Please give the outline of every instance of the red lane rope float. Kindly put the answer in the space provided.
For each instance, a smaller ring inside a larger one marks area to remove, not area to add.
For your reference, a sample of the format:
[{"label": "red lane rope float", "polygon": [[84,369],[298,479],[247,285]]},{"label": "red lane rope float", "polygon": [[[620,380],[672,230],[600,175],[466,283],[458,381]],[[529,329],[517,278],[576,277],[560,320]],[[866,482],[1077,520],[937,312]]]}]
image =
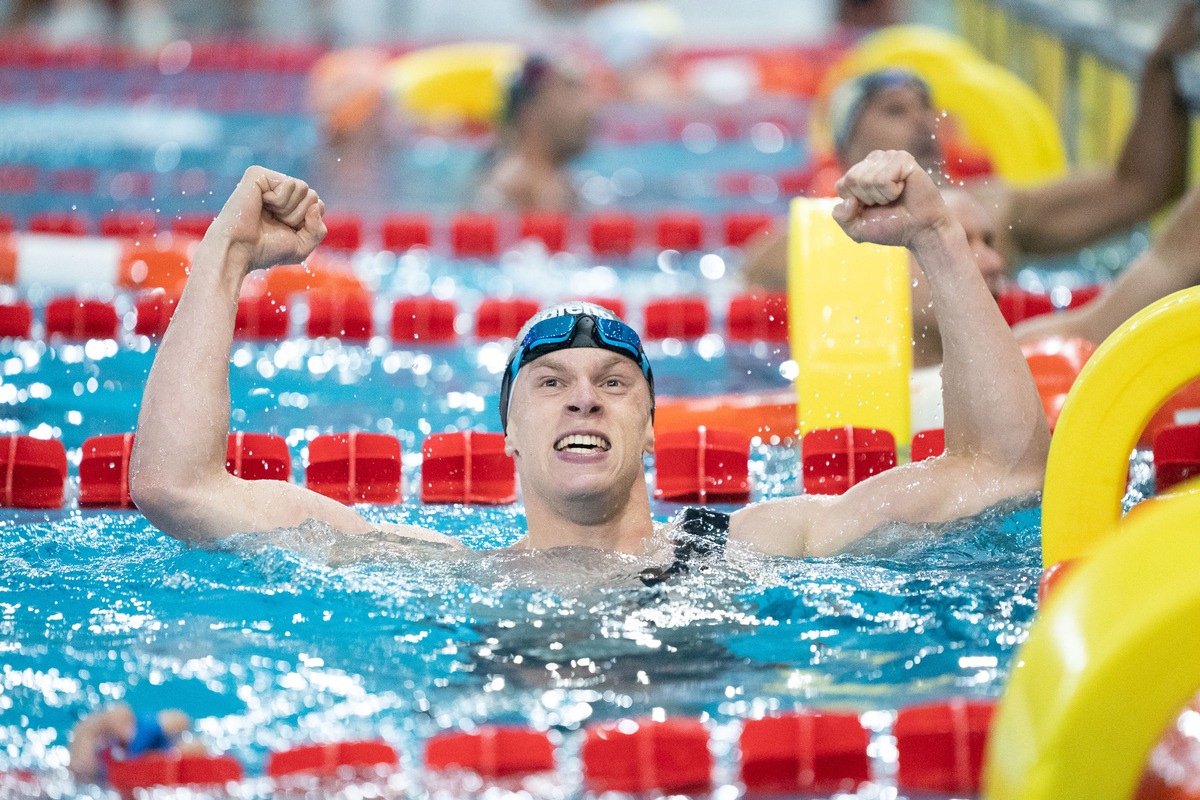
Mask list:
[{"label": "red lane rope float", "polygon": [[521,240],[536,240],[541,242],[549,252],[562,252],[566,249],[568,229],[571,218],[566,214],[555,212],[530,212],[523,214],[520,218],[518,228],[518,235]]},{"label": "red lane rope float", "polygon": [[773,216],[765,213],[735,212],[726,215],[723,223],[725,243],[731,247],[744,247],[747,242],[760,233],[769,229],[775,220]]},{"label": "red lane rope float", "polygon": [[0,337],[7,338],[29,338],[32,326],[33,316],[32,306],[27,301],[19,300],[15,302],[0,304]]},{"label": "red lane rope float", "polygon": [[1166,427],[1159,430],[1153,441],[1153,452],[1156,480],[1156,492],[1160,494],[1174,486],[1200,474],[1200,424],[1192,424]]},{"label": "red lane rope float", "polygon": [[749,459],[750,437],[740,432],[715,430],[701,426],[693,431],[673,431],[656,436],[655,448],[656,480],[655,498],[663,500],[684,503],[746,503],[750,500]]},{"label": "red lane rope float", "polygon": [[748,792],[776,794],[798,792],[854,792],[858,785],[870,779],[868,754],[869,734],[855,714],[798,712],[744,722],[740,739],[741,761],[741,778]]},{"label": "red lane rope float", "polygon": [[1082,368],[1095,350],[1095,346],[1088,340],[1076,338],[1070,339],[1050,338],[1022,346],[1022,351],[1028,364],[1052,431],[1071,387]]},{"label": "red lane rope float", "polygon": [[709,747],[708,731],[698,720],[673,719],[662,721],[624,721],[588,726],[581,752],[585,784],[594,792],[640,792],[656,790],[671,794],[708,792],[711,788],[713,759]]},{"label": "red lane rope float", "polygon": [[384,218],[381,229],[381,236],[384,249],[394,252],[403,252],[415,247],[430,248],[432,240],[432,228],[429,216],[425,214],[393,214]]},{"label": "red lane rope float", "polygon": [[454,215],[451,221],[450,232],[452,254],[458,258],[492,258],[499,253],[498,237],[498,223],[495,217],[491,215],[467,212]]},{"label": "red lane rope float", "polygon": [[637,220],[633,215],[621,212],[599,212],[590,216],[586,221],[587,243],[593,254],[598,256],[627,257],[632,253],[637,241]]},{"label": "red lane rope float", "polygon": [[356,251],[361,248],[363,239],[363,221],[359,215],[346,213],[325,214],[323,220],[326,226],[327,232],[325,237],[321,244],[322,248],[335,250]]},{"label": "red lane rope float", "polygon": [[732,341],[765,341],[775,343],[788,343],[788,312],[787,293],[779,293],[754,293],[739,295],[731,299],[727,319],[727,338]]},{"label": "red lane rope float", "polygon": [[698,214],[687,212],[666,212],[659,215],[653,222],[656,247],[663,250],[669,249],[684,252],[700,250],[704,246],[705,236],[705,220]]},{"label": "red lane rope float", "polygon": [[368,342],[373,334],[373,298],[368,291],[355,289],[344,290],[327,287],[316,287],[308,292],[307,299],[309,315],[306,324],[306,333],[310,338],[335,337],[345,342]]},{"label": "red lane rope float", "polygon": [[265,774],[273,778],[300,775],[323,777],[338,777],[347,771],[361,771],[382,767],[397,767],[399,762],[398,754],[392,746],[383,741],[370,740],[304,745],[269,754],[265,764]]},{"label": "red lane rope float", "polygon": [[1149,422],[1142,436],[1140,444],[1144,445],[1151,444],[1162,429],[1183,422],[1182,416],[1188,414],[1192,418],[1188,421],[1200,420],[1200,378],[1186,385],[1162,406],[1154,415]]},{"label": "red lane rope float", "polygon": [[48,303],[44,312],[45,331],[48,338],[55,335],[73,339],[115,339],[120,326],[120,321],[115,308],[112,303],[97,300],[70,298],[56,298]]},{"label": "red lane rope float", "polygon": [[977,792],[980,787],[980,778],[987,737],[995,705],[991,700],[971,701],[955,697],[947,702],[913,706],[900,710],[893,731],[899,752],[897,782],[901,788],[948,792]]},{"label": "red lane rope float", "polygon": [[245,774],[242,765],[233,756],[196,756],[158,752],[126,760],[107,759],[106,772],[109,784],[119,791],[129,792],[135,789],[157,786],[220,785],[241,780]]},{"label": "red lane rope float", "polygon": [[160,289],[139,292],[134,300],[135,316],[134,332],[138,335],[159,339],[166,332],[177,306],[179,297]]},{"label": "red lane rope float", "polygon": [[517,499],[515,461],[505,453],[503,433],[462,432],[430,435],[423,442],[421,501],[427,503],[467,503],[497,505],[513,503]]},{"label": "red lane rope float", "polygon": [[111,212],[101,217],[99,227],[100,235],[108,237],[127,237],[132,238],[153,237],[158,228],[157,216],[152,212]]},{"label": "red lane rope float", "polygon": [[252,293],[248,294],[244,292],[238,301],[234,329],[235,336],[242,339],[261,340],[278,340],[286,337],[290,326],[290,309],[286,302],[278,295],[270,293]]},{"label": "red lane rope float", "polygon": [[914,435],[911,445],[911,461],[916,462],[944,454],[945,444],[944,429],[939,428],[920,431]]},{"label": "red lane rope float", "polygon": [[529,298],[513,298],[507,299],[485,298],[477,308],[475,335],[479,339],[515,338],[521,327],[540,310],[540,302]]},{"label": "red lane rope float", "polygon": [[891,433],[885,430],[848,427],[833,429],[815,429],[804,435],[801,445],[804,492],[808,494],[840,494],[869,477],[894,467],[897,459],[895,440]]},{"label": "red lane rope float", "polygon": [[453,301],[436,299],[431,297],[413,297],[398,299],[393,306],[390,331],[392,340],[399,343],[415,342],[430,343],[442,343],[456,341],[455,319],[457,315],[457,308]]},{"label": "red lane rope float", "polygon": [[235,432],[229,434],[227,444],[226,469],[235,476],[247,480],[275,480],[286,481],[290,479],[291,465],[290,453],[286,440],[278,435],[258,433]]},{"label": "red lane rope float", "polygon": [[546,732],[515,726],[482,726],[475,732],[442,732],[427,740],[425,748],[425,764],[429,769],[442,770],[457,768],[468,770],[486,778],[503,778],[552,771],[555,767],[555,746]]},{"label": "red lane rope float", "polygon": [[84,441],[79,469],[80,484],[79,505],[84,506],[98,506],[127,509],[133,507],[129,486],[129,466],[134,437],[133,433],[92,436]]},{"label": "red lane rope float", "polygon": [[318,436],[309,443],[309,464],[306,470],[306,486],[314,491],[343,503],[399,503],[402,499],[401,443],[396,437],[379,433],[348,432]]},{"label": "red lane rope float", "polygon": [[644,322],[643,327],[643,338],[650,341],[670,338],[688,340],[697,339],[709,333],[710,319],[706,299],[702,296],[668,298],[647,302],[643,309]]},{"label": "red lane rope float", "polygon": [[28,436],[13,434],[0,441],[0,467],[3,471],[4,480],[0,506],[16,508],[39,509],[51,509],[61,507],[63,503],[67,470],[66,452],[62,442],[52,439],[38,439]]}]

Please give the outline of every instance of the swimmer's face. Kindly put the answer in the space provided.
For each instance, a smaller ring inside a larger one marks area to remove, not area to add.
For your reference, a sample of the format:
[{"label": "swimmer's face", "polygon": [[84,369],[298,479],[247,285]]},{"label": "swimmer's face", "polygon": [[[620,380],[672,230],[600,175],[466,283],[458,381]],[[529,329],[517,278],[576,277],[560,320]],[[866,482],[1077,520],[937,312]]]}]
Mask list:
[{"label": "swimmer's face", "polygon": [[600,348],[571,348],[546,354],[522,367],[512,386],[505,450],[515,459],[526,503],[538,502],[560,508],[573,502],[612,500],[614,515],[633,491],[645,489],[643,454],[654,451],[649,387],[638,365],[628,358]]},{"label": "swimmer's face", "polygon": [[995,218],[966,191],[944,191],[944,197],[951,211],[962,226],[979,269],[993,297],[997,297],[1006,288],[1006,266],[1000,253],[995,249],[997,236]]},{"label": "swimmer's face", "polygon": [[881,89],[868,101],[859,115],[842,156],[845,164],[856,164],[874,150],[905,150],[912,154],[922,167],[928,169],[936,166],[941,159],[941,151],[935,137],[936,115],[925,93],[912,86],[903,85]]},{"label": "swimmer's face", "polygon": [[546,79],[537,97],[530,105],[530,124],[540,127],[557,156],[564,159],[573,158],[586,150],[589,145],[595,121],[596,105],[594,96],[581,75],[567,69],[560,68],[554,70]]}]

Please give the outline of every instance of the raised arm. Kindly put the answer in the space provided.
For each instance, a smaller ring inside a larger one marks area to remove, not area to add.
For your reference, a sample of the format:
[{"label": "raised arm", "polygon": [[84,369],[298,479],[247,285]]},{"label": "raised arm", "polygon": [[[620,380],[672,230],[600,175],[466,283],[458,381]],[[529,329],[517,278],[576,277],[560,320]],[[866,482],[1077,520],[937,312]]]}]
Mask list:
[{"label": "raised arm", "polygon": [[1149,249],[1134,260],[1127,270],[1095,300],[1079,308],[1032,318],[1014,327],[1013,332],[1020,343],[1031,342],[1050,336],[1082,337],[1098,345],[1127,319],[1146,306],[1174,292],[1200,284],[1200,186],[1190,190],[1174,210],[1153,241]]},{"label": "raised arm", "polygon": [[1031,493],[1041,488],[1050,434],[1029,369],[980,274],[962,228],[950,213],[932,180],[907,152],[875,152],[850,170],[837,186],[843,200],[833,215],[853,240],[909,247],[927,277],[940,322],[944,350],[943,383],[946,453],[938,458],[898,467],[865,480],[838,497],[805,496],[769,501],[739,511],[733,517],[731,535],[768,553],[783,555],[827,555],[838,551],[887,522],[937,522],[974,514],[1003,499]]},{"label": "raised arm", "polygon": [[1187,109],[1176,88],[1175,58],[1196,45],[1198,5],[1194,0],[1184,1],[1146,61],[1140,81],[1137,112],[1116,167],[1074,175],[1035,189],[1012,191],[1007,199],[1007,213],[1002,214],[1011,230],[1012,245],[1025,253],[1049,254],[1073,251],[1143,221],[1185,189],[1188,129]]},{"label": "raised arm", "polygon": [[[240,287],[248,271],[304,260],[325,236],[324,207],[317,194],[302,181],[259,167],[249,168],[196,250],[190,275],[172,321],[160,345],[144,391],[130,473],[130,491],[135,504],[156,527],[183,541],[198,542],[238,533],[296,526],[310,519],[322,520],[347,533],[365,532],[374,528],[347,506],[288,482],[240,480],[227,472],[225,464],[230,406],[228,366]],[[413,529],[403,532],[423,538],[437,538]]]}]

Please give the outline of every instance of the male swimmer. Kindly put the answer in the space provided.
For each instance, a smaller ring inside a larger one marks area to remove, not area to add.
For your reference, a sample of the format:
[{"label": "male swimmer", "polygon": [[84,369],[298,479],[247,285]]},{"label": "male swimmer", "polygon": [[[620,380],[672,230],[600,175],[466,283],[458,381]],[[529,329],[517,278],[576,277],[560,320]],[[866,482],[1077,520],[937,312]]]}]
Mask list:
[{"label": "male swimmer", "polygon": [[[992,218],[996,248],[1011,272],[1023,254],[1046,255],[1072,252],[1142,222],[1182,193],[1186,181],[1188,116],[1186,105],[1177,90],[1175,59],[1197,45],[1200,8],[1193,0],[1185,0],[1148,57],[1140,78],[1138,110],[1116,166],[1078,173],[1038,187],[1014,188],[998,180],[967,181],[965,186]],[[936,115],[927,85],[917,75],[901,70],[886,70],[858,77],[838,87],[830,98],[830,121],[836,153],[843,167],[856,163],[873,150],[897,149],[911,151],[923,168],[940,177],[948,167],[936,135]],[[743,273],[750,284],[777,289],[786,286],[786,238],[780,230],[762,235],[749,246]]]},{"label": "male swimmer", "polygon": [[[908,247],[923,270],[939,315],[944,357],[945,455],[878,474],[838,496],[803,496],[767,501],[737,511],[727,520],[729,537],[772,555],[819,556],[838,552],[883,524],[934,522],[972,515],[1000,501],[1040,491],[1050,434],[1027,366],[978,270],[964,234],[933,181],[907,152],[873,152],[849,170],[837,187],[843,200],[833,214],[853,239]],[[224,469],[230,407],[228,367],[238,292],[248,271],[304,260],[324,237],[323,202],[304,182],[256,166],[248,169],[196,250],[191,275],[148,377],[131,465],[131,494],[148,519],[167,534],[194,544],[239,533],[291,528],[316,519],[348,535],[380,529],[338,502],[287,482],[240,480]],[[516,344],[502,381],[507,450],[514,457],[523,492],[528,530],[513,547],[538,550],[574,544],[647,556],[669,568],[678,526],[653,524],[641,460],[654,448],[652,373],[636,333],[613,315],[593,307],[565,305],[535,317]],[[385,527],[404,536],[463,547],[445,535],[405,524]]]}]

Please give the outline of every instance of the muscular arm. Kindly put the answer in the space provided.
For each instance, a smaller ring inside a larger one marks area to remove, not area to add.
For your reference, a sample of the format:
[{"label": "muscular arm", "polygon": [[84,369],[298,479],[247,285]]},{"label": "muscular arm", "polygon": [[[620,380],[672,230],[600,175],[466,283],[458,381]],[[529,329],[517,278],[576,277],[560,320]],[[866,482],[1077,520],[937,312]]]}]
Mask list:
[{"label": "muscular arm", "polygon": [[[131,463],[131,494],[136,505],[156,527],[183,541],[198,542],[244,532],[296,526],[310,519],[322,520],[347,533],[365,532],[374,528],[351,509],[331,499],[284,481],[245,481],[229,474],[224,467],[230,406],[228,370],[238,295],[248,270],[303,260],[324,236],[323,203],[304,183],[258,167],[249,168],[197,250],[188,282],[170,326],[161,343],[147,381]],[[411,532],[429,539],[415,527]]]},{"label": "muscular arm", "polygon": [[1014,334],[1022,344],[1050,336],[1082,337],[1098,345],[1127,319],[1146,306],[1172,293],[1200,283],[1200,188],[1192,188],[1174,210],[1149,249],[1135,260],[1125,272],[1095,300],[1080,308],[1033,318],[1014,327]]},{"label": "muscular arm", "polygon": [[827,555],[838,551],[886,522],[936,522],[973,514],[1005,498],[1031,493],[1041,487],[1050,434],[1029,370],[979,272],[961,226],[954,221],[931,180],[907,153],[875,153],[849,171],[838,187],[844,201],[834,215],[854,240],[908,245],[926,275],[939,316],[944,350],[943,382],[946,452],[942,457],[893,469],[865,480],[842,495],[833,497],[799,497],[765,502],[735,513],[730,534],[774,555]]},{"label": "muscular arm", "polygon": [[1184,2],[1145,64],[1139,85],[1139,101],[1136,116],[1115,168],[1080,174],[1031,190],[1012,190],[1001,213],[1011,227],[1012,243],[1024,253],[1050,254],[1073,251],[1143,221],[1182,192],[1185,185],[1187,149],[1187,110],[1176,90],[1174,58],[1195,44],[1196,2]]}]

